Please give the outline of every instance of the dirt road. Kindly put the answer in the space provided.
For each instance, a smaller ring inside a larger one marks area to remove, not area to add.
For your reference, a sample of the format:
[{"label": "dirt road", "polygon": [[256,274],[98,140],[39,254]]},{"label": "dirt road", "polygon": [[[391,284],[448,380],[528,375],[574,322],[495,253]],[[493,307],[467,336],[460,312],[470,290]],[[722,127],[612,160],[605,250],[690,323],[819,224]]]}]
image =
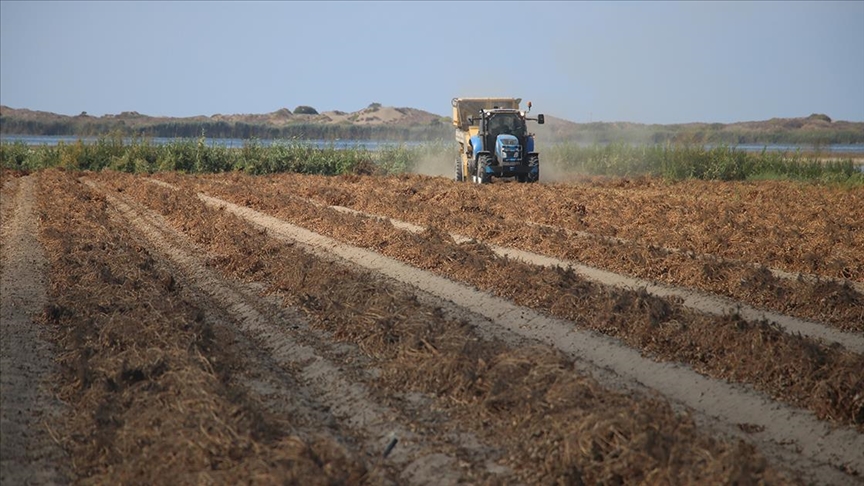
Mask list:
[{"label": "dirt road", "polygon": [[53,358],[55,351],[44,334],[48,331],[34,320],[35,315],[41,312],[48,303],[46,287],[46,260],[37,236],[38,232],[36,207],[38,202],[35,193],[36,175],[6,180],[3,184],[0,212],[2,216],[0,284],[0,362],[0,467],[0,481],[4,484],[56,484],[65,482],[66,457],[64,452],[52,439],[49,432],[52,422],[64,408],[54,397],[51,381],[55,372]]}]

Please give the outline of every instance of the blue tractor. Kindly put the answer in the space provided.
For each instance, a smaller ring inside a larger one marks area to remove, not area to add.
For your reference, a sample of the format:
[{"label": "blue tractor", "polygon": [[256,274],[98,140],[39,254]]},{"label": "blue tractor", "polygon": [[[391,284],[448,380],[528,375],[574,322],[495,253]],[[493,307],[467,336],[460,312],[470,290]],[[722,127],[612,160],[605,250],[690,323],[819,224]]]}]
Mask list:
[{"label": "blue tractor", "polygon": [[[527,113],[519,109],[520,98],[454,98],[452,102],[454,113],[453,117],[460,154],[456,161],[456,181],[470,180],[481,184],[490,183],[493,177],[512,178],[520,182],[537,182],[539,178],[539,155],[534,148],[534,134],[528,132],[527,121],[537,121],[539,125],[544,123],[544,115],[540,114],[535,118],[527,118]],[[531,103],[527,105],[530,112]]]}]

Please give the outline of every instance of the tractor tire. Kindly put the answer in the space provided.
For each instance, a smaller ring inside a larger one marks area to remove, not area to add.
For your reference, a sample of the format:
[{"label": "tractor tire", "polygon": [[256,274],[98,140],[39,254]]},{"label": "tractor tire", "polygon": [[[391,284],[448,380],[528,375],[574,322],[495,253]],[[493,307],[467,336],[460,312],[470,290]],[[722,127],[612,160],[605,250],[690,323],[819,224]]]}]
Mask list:
[{"label": "tractor tire", "polygon": [[462,182],[464,179],[462,167],[462,162],[461,157],[457,156],[455,164],[455,181],[458,182]]},{"label": "tractor tire", "polygon": [[529,158],[528,163],[529,167],[537,167],[537,172],[530,173],[525,176],[526,182],[531,183],[535,183],[539,181],[539,157],[534,156]]},{"label": "tractor tire", "polygon": [[476,173],[476,177],[475,181],[479,184],[487,184],[491,183],[491,175],[485,172],[485,168],[489,163],[489,156],[485,155],[480,155],[477,160]]}]

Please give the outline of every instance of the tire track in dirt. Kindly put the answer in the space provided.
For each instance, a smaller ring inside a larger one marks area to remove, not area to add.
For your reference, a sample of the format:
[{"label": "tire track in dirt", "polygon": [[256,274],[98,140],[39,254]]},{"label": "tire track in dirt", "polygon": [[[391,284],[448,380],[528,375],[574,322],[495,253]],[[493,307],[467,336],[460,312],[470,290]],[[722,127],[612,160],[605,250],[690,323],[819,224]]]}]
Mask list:
[{"label": "tire track in dirt", "polygon": [[[626,289],[643,289],[650,294],[658,297],[667,298],[671,297],[680,298],[683,306],[703,313],[720,316],[737,313],[746,320],[757,321],[764,319],[775,323],[791,334],[799,334],[823,340],[828,343],[837,343],[856,353],[864,354],[864,335],[856,333],[847,332],[816,322],[762,309],[758,309],[747,304],[716,295],[628,276],[569,260],[565,260],[518,249],[504,247],[477,240],[499,255],[519,260],[530,264],[554,267],[570,268],[587,279],[601,284]],[[396,228],[414,233],[421,233],[428,228],[408,222],[343,206],[328,205],[314,200],[298,196],[292,196],[307,203],[345,213],[388,221]],[[472,241],[469,237],[455,233],[447,233],[457,243]],[[151,180],[157,184],[166,185],[161,181]],[[553,226],[536,224],[540,226],[559,229]],[[787,273],[788,278],[798,278]]]},{"label": "tire track in dirt", "polygon": [[[824,282],[830,282],[840,285],[847,284],[860,293],[864,293],[864,282],[813,274],[790,272],[769,266],[743,260],[718,256],[711,254],[699,253],[682,249],[649,243],[649,246],[671,254],[690,255],[699,260],[724,262],[748,267],[757,270],[766,270],[776,278],[791,281],[801,280],[809,283]],[[523,224],[555,231],[561,231],[569,236],[584,239],[598,241],[611,244],[645,246],[645,244],[635,240],[605,235],[543,223],[525,219]],[[295,196],[308,202],[313,202],[318,206],[328,207],[326,204],[297,196]],[[507,219],[513,219],[515,215],[507,213]],[[328,206],[334,208],[345,206]],[[350,210],[354,208],[344,208]]]},{"label": "tire track in dirt", "polygon": [[585,360],[659,392],[674,402],[683,404],[729,431],[743,424],[751,424],[761,431],[750,434],[738,433],[738,437],[757,444],[768,454],[795,468],[804,467],[817,473],[826,483],[848,482],[851,478],[840,470],[856,476],[864,470],[864,437],[849,427],[831,427],[815,418],[812,413],[784,405],[746,387],[733,385],[704,377],[688,368],[673,364],[654,362],[611,338],[573,329],[569,322],[548,317],[469,287],[407,265],[371,251],[351,246],[242,206],[199,193],[198,197],[212,207],[223,208],[270,232],[277,239],[300,242],[322,256],[333,255],[425,291],[488,318],[497,326],[553,346],[576,358]]},{"label": "tire track in dirt", "polygon": [[55,371],[52,359],[52,347],[40,335],[42,331],[32,319],[34,314],[41,311],[48,302],[45,275],[47,264],[41,245],[37,239],[38,224],[34,208],[36,176],[31,175],[4,183],[2,203],[2,274],[0,282],[0,376],[0,459],[0,484],[66,484],[65,451],[51,438],[47,425],[62,412],[62,404],[54,398],[47,381]]},{"label": "tire track in dirt", "polygon": [[[292,329],[302,328],[304,333],[311,332],[300,313],[282,311],[275,302],[264,302],[248,284],[222,279],[202,264],[208,258],[177,232],[168,226],[157,215],[135,203],[127,204],[115,198],[107,196],[112,205],[111,219],[125,226],[132,220],[133,226],[141,231],[132,236],[144,247],[158,246],[159,250],[175,259],[166,259],[161,262],[172,269],[172,274],[181,284],[181,292],[186,292],[193,301],[204,304],[206,319],[230,333],[234,346],[241,348],[240,353],[245,358],[243,366],[251,368],[251,382],[237,383],[262,395],[269,410],[291,416],[293,422],[299,418],[307,424],[328,425],[333,422],[333,417],[325,413],[327,407],[316,402],[290,372],[286,373],[282,364],[253,340],[260,339],[260,335],[250,336],[236,332],[236,322],[244,318],[256,318],[255,312],[268,319],[280,322]],[[239,317],[229,309],[224,309],[224,301],[219,301],[213,293],[206,293],[198,283],[208,279],[219,284],[241,301],[239,305],[254,309]],[[345,438],[330,434],[330,439],[344,444]],[[105,193],[100,187],[88,183],[89,188]],[[184,266],[175,261],[178,256],[188,265]]]},{"label": "tire track in dirt", "polygon": [[[225,210],[208,208],[190,190],[175,191],[142,185],[135,177],[105,174],[98,181],[163,215],[171,225],[213,253],[209,262],[236,278],[251,279],[266,284],[268,291],[298,305],[339,340],[354,341],[381,370],[383,400],[414,400],[415,392],[433,395],[435,400],[410,408],[412,420],[424,429],[429,416],[442,408],[453,417],[443,431],[458,439],[466,428],[509,451],[497,463],[514,467],[514,477],[531,484],[574,483],[582,476],[587,484],[603,482],[638,482],[647,477],[666,477],[679,484],[705,481],[727,483],[748,477],[778,484],[785,475],[766,463],[752,445],[694,427],[692,415],[676,413],[668,401],[653,392],[631,395],[597,382],[585,368],[551,347],[519,337],[514,348],[465,320],[475,317],[451,303],[343,261],[313,257],[302,244],[284,243]],[[441,312],[445,306],[456,311],[445,318]]]},{"label": "tire track in dirt", "polygon": [[[839,344],[856,353],[864,354],[864,335],[846,332],[819,323],[753,307],[741,302],[737,302],[720,296],[631,277],[590,266],[571,260],[564,260],[518,249],[504,247],[477,240],[500,256],[512,258],[531,264],[552,267],[572,268],[577,273],[590,280],[605,285],[632,290],[644,288],[648,294],[663,298],[680,298],[682,306],[707,314],[722,316],[737,313],[746,320],[753,321],[767,320],[777,324],[791,334],[799,334],[819,339],[827,343]],[[321,207],[326,207],[340,212],[389,221],[396,228],[415,233],[421,233],[428,228],[381,215],[373,214],[342,206],[326,205],[313,200],[294,196],[303,201]],[[454,233],[448,235],[458,243],[472,241],[472,238]]]},{"label": "tire track in dirt", "polygon": [[[349,176],[329,179],[313,176],[299,177],[286,174],[262,179],[260,187],[265,194],[292,197],[279,189],[286,183],[292,187],[291,192],[326,204],[341,205],[465,234],[505,246],[514,246],[538,253],[581,262],[622,274],[679,287],[695,289],[802,319],[819,322],[849,332],[864,333],[864,293],[855,291],[855,265],[859,260],[847,244],[853,237],[848,228],[856,225],[828,223],[827,231],[842,241],[842,250],[834,251],[833,244],[826,241],[821,247],[808,246],[804,255],[787,247],[799,245],[793,237],[774,242],[750,230],[744,242],[740,233],[735,239],[735,245],[744,245],[738,257],[706,245],[678,245],[681,253],[664,250],[683,242],[673,237],[694,228],[679,215],[672,221],[657,213],[658,203],[644,209],[653,217],[651,225],[642,220],[634,231],[626,232],[628,240],[619,239],[615,224],[619,217],[605,207],[611,202],[607,197],[588,205],[594,210],[588,211],[576,201],[591,201],[579,192],[583,187],[561,186],[562,194],[539,193],[514,184],[503,193],[490,186],[488,191],[428,178],[400,177],[374,179],[358,176]],[[548,224],[555,228],[590,231],[596,238],[579,238],[564,231],[527,224],[529,220]],[[633,206],[615,201],[620,217],[633,223]],[[841,264],[844,258],[850,261],[849,275],[837,275],[830,268]],[[689,217],[702,218],[706,209],[692,200],[692,193],[684,193],[685,199],[700,209]],[[783,278],[767,269],[767,265],[789,271],[795,279]],[[783,263],[792,253],[807,261],[807,265]],[[792,226],[806,225],[805,217],[786,220]],[[728,231],[710,224],[720,241]],[[672,239],[665,240],[655,231],[669,228]],[[638,198],[638,188],[631,188],[636,194],[622,193],[618,199]],[[747,248],[749,240],[762,241],[758,249]],[[218,179],[210,177],[202,190],[209,184],[219,184]],[[774,200],[762,198],[767,210]],[[234,183],[250,181],[231,177]],[[576,195],[566,197],[567,191],[576,191]],[[849,208],[837,211],[848,215]],[[753,261],[759,255],[765,261]],[[693,238],[703,242],[707,237]],[[821,265],[825,272],[815,271]]]},{"label": "tire track in dirt", "polygon": [[[168,239],[176,241],[183,238],[157,215],[146,209],[137,209],[107,192],[91,181],[84,181],[88,186],[103,193],[111,204],[156,248],[182,270],[199,289],[220,305],[238,323],[241,330],[262,347],[279,365],[298,370],[298,377],[304,385],[301,392],[321,403],[350,429],[358,432],[357,438],[368,456],[373,457],[382,453],[392,439],[398,439],[397,446],[386,458],[387,466],[398,465],[400,480],[413,484],[454,484],[460,481],[459,461],[450,455],[437,451],[433,439],[416,434],[398,420],[399,412],[374,401],[370,392],[362,383],[349,379],[342,364],[338,365],[328,359],[315,347],[303,343],[279,326],[278,320],[258,310],[261,297],[252,291],[228,282],[214,271],[209,269],[196,257]],[[473,442],[475,448],[490,449],[467,435],[462,442],[463,448]]]}]

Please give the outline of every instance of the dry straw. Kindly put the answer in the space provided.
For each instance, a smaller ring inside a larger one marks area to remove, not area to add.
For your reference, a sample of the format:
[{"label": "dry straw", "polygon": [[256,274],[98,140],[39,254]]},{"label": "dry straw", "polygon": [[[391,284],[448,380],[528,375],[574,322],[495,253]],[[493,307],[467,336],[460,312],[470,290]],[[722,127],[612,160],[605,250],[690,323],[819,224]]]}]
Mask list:
[{"label": "dry straw", "polygon": [[41,321],[51,327],[60,351],[57,358],[63,372],[57,385],[59,396],[70,405],[70,412],[57,427],[56,437],[70,453],[76,481],[86,483],[137,484],[224,484],[255,483],[335,484],[356,483],[365,477],[365,467],[330,440],[295,437],[289,424],[274,428],[280,421],[268,416],[255,399],[232,383],[243,368],[242,357],[232,355],[231,339],[209,325],[199,305],[184,300],[162,262],[146,250],[109,209],[103,196],[90,191],[69,173],[46,171],[39,174],[41,237],[51,264],[51,303],[45,310]]},{"label": "dry straw", "polygon": [[[344,177],[331,178],[275,176],[266,178],[240,177],[228,185],[212,177],[198,178],[200,188],[239,204],[249,200],[264,201],[252,207],[351,243],[372,248],[409,263],[468,283],[519,303],[572,321],[577,325],[613,335],[661,360],[682,361],[711,376],[751,384],[779,399],[813,410],[821,418],[864,429],[864,408],[851,397],[864,396],[864,375],[854,373],[864,367],[864,356],[816,343],[813,339],[787,334],[765,323],[747,322],[736,316],[707,316],[684,309],[672,300],[657,298],[643,292],[609,289],[586,281],[571,271],[534,266],[497,257],[487,246],[474,242],[458,245],[436,226],[421,235],[402,231],[383,221],[341,213],[300,201],[291,193],[310,194],[323,182],[344,201],[364,198],[364,191],[393,194],[390,212],[415,211],[446,226],[450,218],[427,212],[414,200],[430,193],[423,186],[428,179],[407,177],[386,179],[396,186],[388,191],[373,190],[381,185],[380,178]],[[813,290],[832,286],[832,291],[818,294],[821,304],[830,298],[848,317],[862,314],[861,297],[849,288],[837,292],[837,284],[806,284]],[[503,238],[542,243],[542,236],[532,228],[509,226],[513,234],[501,230],[500,216],[484,218],[472,217],[473,225],[496,224]],[[698,261],[704,275],[717,275],[727,270],[722,261],[714,268],[706,268],[704,261]],[[771,300],[789,304],[781,290]],[[812,295],[794,297],[813,306]],[[763,272],[755,271],[755,278],[768,279]],[[496,230],[487,230],[487,235],[494,240]],[[488,191],[472,191],[479,197]],[[643,262],[652,262],[647,252]],[[830,297],[847,295],[847,300]]]},{"label": "dry straw", "polygon": [[[303,308],[318,326],[330,330],[337,338],[358,344],[382,372],[378,385],[386,395],[416,390],[437,395],[436,406],[443,408],[459,424],[506,451],[504,459],[522,480],[531,483],[626,483],[653,481],[680,484],[780,481],[781,477],[751,448],[710,438],[697,431],[689,417],[676,414],[665,401],[657,398],[630,396],[605,389],[593,379],[575,373],[572,361],[544,346],[510,348],[501,343],[482,340],[465,323],[445,319],[439,311],[422,304],[410,293],[391,287],[373,275],[318,259],[292,244],[275,244],[271,238],[221,210],[207,208],[188,191],[161,191],[157,197],[137,187],[135,180],[105,175],[140,201],[165,213],[173,225],[214,255],[213,265],[234,276],[263,282],[293,305]],[[188,178],[173,176],[171,181],[192,189],[198,183],[223,197],[313,225],[316,230],[351,240],[375,241],[387,254],[398,255],[426,268],[439,268],[448,274],[506,288],[505,279],[514,278],[504,261],[497,259],[482,245],[456,245],[439,231],[420,235],[405,234],[374,220],[358,223],[356,218],[304,205],[278,194],[285,186],[268,185],[266,179],[235,178],[230,185],[217,178]],[[647,301],[645,296],[617,297],[580,282],[590,299],[600,303],[595,312],[609,312],[608,306],[623,299],[621,319],[663,318],[672,305]],[[557,275],[516,266],[530,285],[546,285],[533,296],[536,302],[544,301],[543,292],[557,297],[574,287]]]}]

